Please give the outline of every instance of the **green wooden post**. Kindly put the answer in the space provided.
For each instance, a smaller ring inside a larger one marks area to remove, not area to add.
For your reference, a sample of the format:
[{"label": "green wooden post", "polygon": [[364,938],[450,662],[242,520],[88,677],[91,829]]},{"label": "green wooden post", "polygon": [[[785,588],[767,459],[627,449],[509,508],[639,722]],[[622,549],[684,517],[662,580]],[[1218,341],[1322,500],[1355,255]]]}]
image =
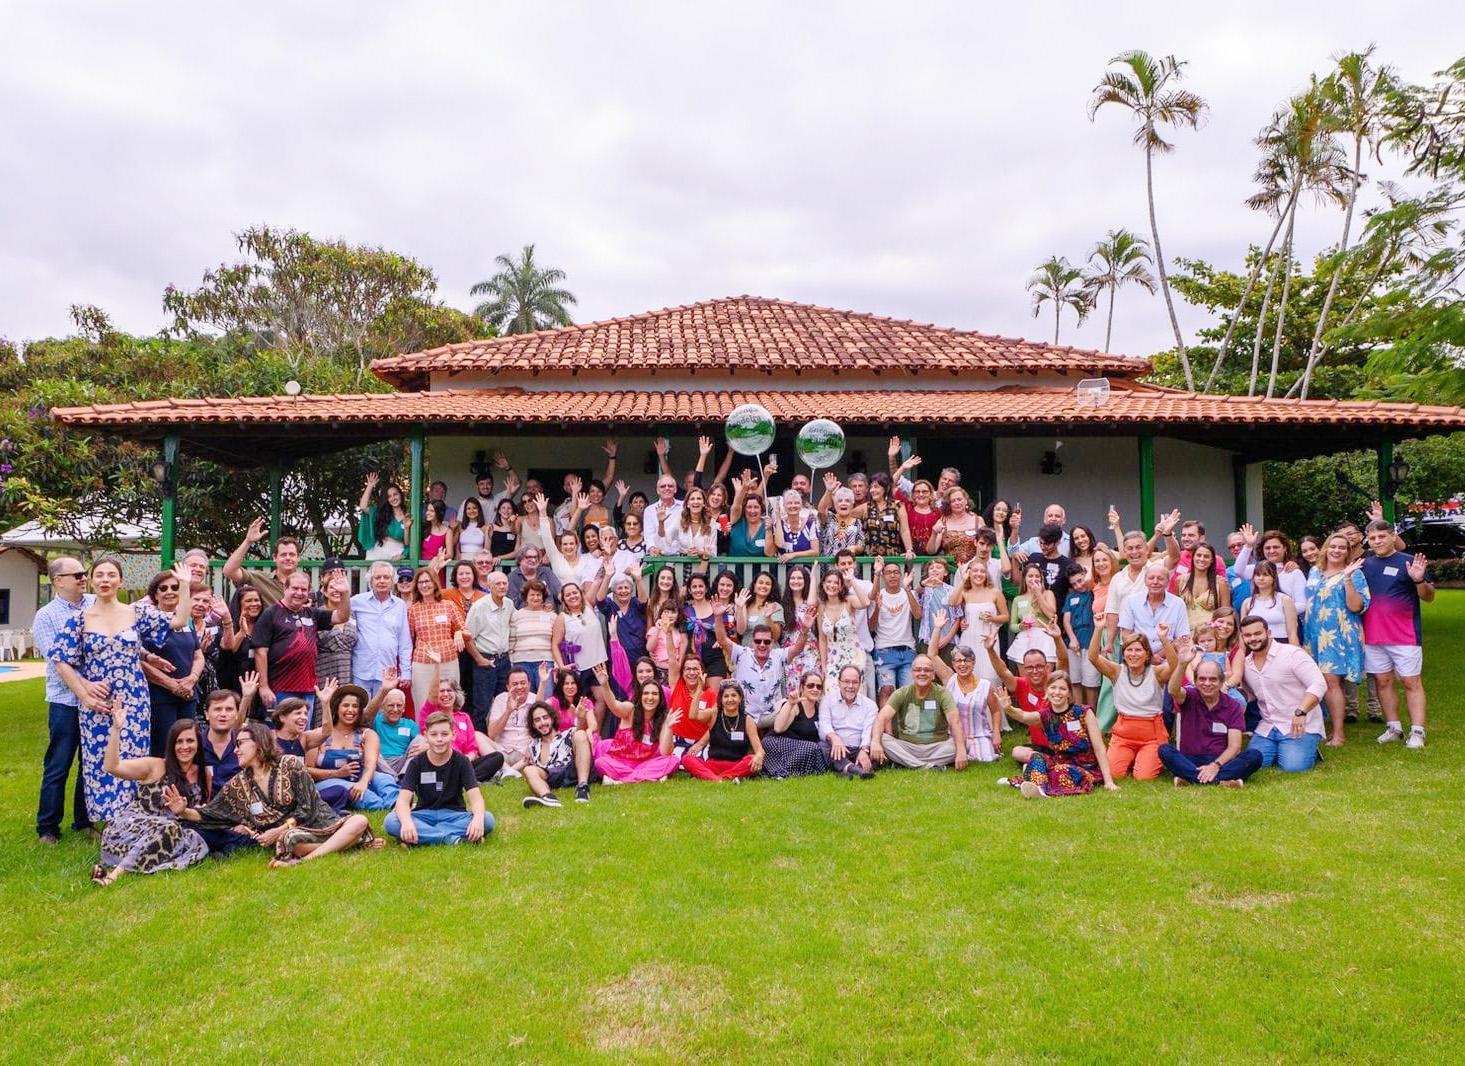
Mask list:
[{"label": "green wooden post", "polygon": [[160,546],[161,566],[165,570],[174,566],[176,551],[176,518],[175,509],[178,475],[177,468],[180,446],[179,436],[175,434],[166,434],[162,443],[162,458],[168,471],[160,487],[162,492],[161,511],[161,542]]},{"label": "green wooden post", "polygon": [[1154,439],[1152,434],[1140,434],[1137,439],[1138,449],[1139,477],[1140,525],[1145,535],[1152,535],[1155,527],[1154,445]]},{"label": "green wooden post", "polygon": [[1247,462],[1240,456],[1232,456],[1235,523],[1234,528],[1238,528],[1248,521],[1247,472]]},{"label": "green wooden post", "polygon": [[1381,440],[1377,449],[1377,470],[1379,493],[1385,519],[1392,523],[1396,521],[1396,509],[1393,493],[1389,491],[1389,469],[1394,461],[1394,444],[1390,439]]},{"label": "green wooden post", "polygon": [[272,464],[269,470],[270,482],[269,542],[272,549],[282,535],[281,514],[281,506],[282,486],[284,473],[282,467],[278,464]]},{"label": "green wooden post", "polygon": [[409,533],[408,560],[414,566],[421,566],[420,556],[422,540],[423,506],[424,453],[425,441],[424,434],[419,428],[410,438],[410,477],[408,509],[412,519]]}]

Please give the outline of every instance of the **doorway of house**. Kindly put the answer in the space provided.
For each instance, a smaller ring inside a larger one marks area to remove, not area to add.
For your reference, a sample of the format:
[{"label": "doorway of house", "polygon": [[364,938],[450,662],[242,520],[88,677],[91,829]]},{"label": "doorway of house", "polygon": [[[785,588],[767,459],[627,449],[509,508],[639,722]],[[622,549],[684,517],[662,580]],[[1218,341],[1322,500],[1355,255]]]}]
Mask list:
[{"label": "doorway of house", "polygon": [[926,478],[934,485],[938,480],[942,469],[949,466],[961,472],[961,484],[971,496],[976,509],[980,512],[991,502],[995,494],[995,451],[990,437],[926,437],[917,439],[915,453],[923,459],[916,475]]}]

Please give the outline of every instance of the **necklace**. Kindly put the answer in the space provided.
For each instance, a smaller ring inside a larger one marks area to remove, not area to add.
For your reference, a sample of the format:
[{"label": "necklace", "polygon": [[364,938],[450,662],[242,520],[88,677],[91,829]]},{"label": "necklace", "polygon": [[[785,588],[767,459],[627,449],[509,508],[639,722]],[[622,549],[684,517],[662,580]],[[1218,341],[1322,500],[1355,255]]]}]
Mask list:
[{"label": "necklace", "polygon": [[1133,671],[1126,667],[1126,679],[1131,687],[1139,688],[1147,681],[1148,669],[1141,669],[1138,682],[1135,680],[1135,676]]}]

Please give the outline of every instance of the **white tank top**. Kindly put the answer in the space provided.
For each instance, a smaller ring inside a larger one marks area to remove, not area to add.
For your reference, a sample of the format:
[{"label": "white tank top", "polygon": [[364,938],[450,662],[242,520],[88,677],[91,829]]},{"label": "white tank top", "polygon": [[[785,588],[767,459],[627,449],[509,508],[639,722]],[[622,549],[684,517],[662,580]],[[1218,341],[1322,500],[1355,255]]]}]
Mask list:
[{"label": "white tank top", "polygon": [[1137,717],[1155,717],[1161,715],[1163,702],[1161,687],[1153,667],[1147,667],[1142,681],[1136,684],[1127,666],[1121,663],[1119,679],[1112,686],[1116,711],[1121,714]]}]

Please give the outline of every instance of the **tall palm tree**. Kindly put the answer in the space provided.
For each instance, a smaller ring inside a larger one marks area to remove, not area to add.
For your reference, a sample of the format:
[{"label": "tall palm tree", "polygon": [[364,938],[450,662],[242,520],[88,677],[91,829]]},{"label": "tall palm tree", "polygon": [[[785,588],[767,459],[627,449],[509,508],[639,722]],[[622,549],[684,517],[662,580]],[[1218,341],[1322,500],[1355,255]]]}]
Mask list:
[{"label": "tall palm tree", "polygon": [[1361,168],[1365,143],[1371,147],[1374,157],[1378,158],[1384,108],[1397,83],[1395,71],[1387,65],[1376,69],[1370,62],[1375,46],[1371,45],[1366,50],[1337,57],[1337,67],[1322,83],[1321,90],[1338,131],[1350,135],[1353,140],[1353,161],[1348,183],[1343,226],[1336,262],[1311,344],[1305,369],[1300,381],[1300,398],[1306,399],[1314,368],[1324,350],[1323,339],[1329,315],[1347,259],[1351,227],[1358,193],[1363,180]]},{"label": "tall palm tree", "polygon": [[[1287,198],[1286,227],[1280,256],[1283,284],[1275,331],[1267,398],[1274,396],[1282,340],[1291,288],[1296,214],[1302,194],[1310,193],[1317,199],[1342,201],[1341,184],[1347,169],[1333,133],[1327,102],[1315,80],[1308,90],[1295,97],[1273,116],[1273,120],[1257,140],[1267,154],[1268,163],[1278,169],[1278,184],[1285,189]],[[1258,320],[1258,333],[1265,327],[1265,315]]]},{"label": "tall palm tree", "polygon": [[545,328],[573,324],[565,305],[574,305],[577,301],[571,292],[559,286],[565,279],[564,271],[553,268],[540,268],[534,261],[534,244],[526,244],[517,261],[506,255],[497,256],[494,263],[501,269],[494,276],[473,286],[470,295],[490,297],[474,309],[474,315],[497,329],[500,334],[526,333]]},{"label": "tall palm tree", "polygon": [[1160,128],[1171,125],[1198,128],[1209,106],[1197,94],[1173,87],[1181,78],[1184,64],[1169,56],[1157,59],[1140,50],[1132,50],[1111,58],[1110,65],[1120,64],[1124,69],[1107,71],[1093,92],[1088,107],[1089,120],[1094,120],[1098,110],[1106,104],[1115,104],[1130,111],[1140,122],[1133,141],[1145,150],[1146,185],[1153,252],[1161,289],[1175,336],[1178,355],[1188,388],[1194,392],[1194,377],[1172,300],[1156,220],[1152,160],[1156,153],[1169,154],[1175,147],[1161,136]]},{"label": "tall palm tree", "polygon": [[1146,266],[1152,261],[1148,245],[1134,233],[1126,229],[1110,230],[1105,238],[1094,245],[1089,254],[1089,266],[1085,274],[1086,284],[1095,297],[1107,290],[1108,304],[1104,352],[1110,351],[1115,297],[1118,289],[1129,284],[1138,285],[1153,295],[1158,283]]},{"label": "tall palm tree", "polygon": [[1032,307],[1034,318],[1040,314],[1044,303],[1052,303],[1055,320],[1054,345],[1058,344],[1061,311],[1065,307],[1071,307],[1080,323],[1086,318],[1093,306],[1093,295],[1085,281],[1082,272],[1063,257],[1051,257],[1038,266],[1025,285],[1032,295]]}]

